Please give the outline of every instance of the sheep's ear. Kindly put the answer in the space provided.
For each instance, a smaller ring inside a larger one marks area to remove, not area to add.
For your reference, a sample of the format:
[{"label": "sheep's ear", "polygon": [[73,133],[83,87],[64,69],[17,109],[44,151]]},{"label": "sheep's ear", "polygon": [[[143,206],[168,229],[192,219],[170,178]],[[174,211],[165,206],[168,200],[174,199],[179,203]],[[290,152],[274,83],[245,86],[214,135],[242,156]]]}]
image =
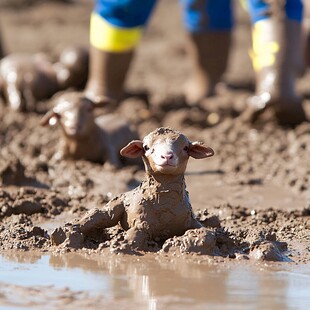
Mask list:
[{"label": "sheep's ear", "polygon": [[197,142],[192,142],[189,149],[189,156],[194,157],[192,158],[200,159],[213,156],[214,154],[214,150],[211,148],[204,145],[203,143],[199,142],[195,141]]},{"label": "sheep's ear", "polygon": [[139,140],[132,140],[128,145],[121,149],[120,154],[125,157],[132,158],[138,158],[143,156],[144,152],[143,146],[143,142]]},{"label": "sheep's ear", "polygon": [[58,114],[52,110],[50,111],[49,111],[44,115],[40,121],[40,125],[43,126],[47,126],[48,124],[52,125],[56,124],[59,118],[59,114]]}]

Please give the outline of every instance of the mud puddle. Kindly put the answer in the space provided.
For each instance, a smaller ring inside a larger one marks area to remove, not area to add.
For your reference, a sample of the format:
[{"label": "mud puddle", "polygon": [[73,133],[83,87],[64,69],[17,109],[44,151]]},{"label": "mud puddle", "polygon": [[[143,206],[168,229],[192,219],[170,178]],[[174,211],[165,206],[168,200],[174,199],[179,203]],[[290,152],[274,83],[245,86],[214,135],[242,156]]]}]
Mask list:
[{"label": "mud puddle", "polygon": [[296,208],[301,208],[306,205],[310,200],[310,192],[308,191],[303,195],[288,189],[273,180],[252,179],[246,183],[241,181],[236,181],[236,176],[233,174],[230,175],[219,169],[214,169],[214,167],[220,167],[220,164],[216,162],[216,158],[213,158],[208,161],[190,161],[186,173],[187,187],[189,191],[192,204],[195,210],[202,209],[207,205],[217,205],[224,202],[236,205],[243,205],[251,209],[267,209],[271,207],[276,209],[289,210]]},{"label": "mud puddle", "polygon": [[111,309],[125,309],[128,302],[137,309],[204,309],[212,307],[212,309],[309,309],[310,305],[309,287],[310,283],[310,267],[306,265],[276,264],[243,265],[235,264],[218,265],[208,261],[189,261],[183,258],[143,257],[133,257],[112,255],[92,257],[88,255],[72,253],[60,256],[54,255],[48,255],[10,252],[3,254],[0,258],[0,309],[11,309],[15,307],[49,309],[60,307],[69,309],[77,306],[95,308],[108,304]]}]

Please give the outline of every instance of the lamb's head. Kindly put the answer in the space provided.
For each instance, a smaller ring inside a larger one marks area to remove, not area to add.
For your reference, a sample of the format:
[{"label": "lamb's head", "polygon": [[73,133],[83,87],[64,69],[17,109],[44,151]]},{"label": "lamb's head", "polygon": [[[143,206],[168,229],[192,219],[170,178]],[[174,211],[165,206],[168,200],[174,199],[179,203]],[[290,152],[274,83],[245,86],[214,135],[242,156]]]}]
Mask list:
[{"label": "lamb's head", "polygon": [[148,173],[153,174],[179,175],[184,174],[188,160],[190,156],[197,159],[205,158],[214,155],[214,151],[200,142],[192,142],[184,135],[178,131],[168,128],[162,128],[157,129],[144,137],[143,141],[135,140],[131,142],[121,150],[121,155],[132,158],[142,157],[145,164],[146,169]]},{"label": "lamb's head", "polygon": [[55,97],[55,106],[51,111],[47,112],[45,116],[41,119],[40,124],[43,126],[56,124],[58,122],[64,132],[65,136],[73,138],[81,138],[87,136],[90,132],[94,125],[94,115],[93,111],[95,107],[108,104],[107,102],[103,102],[100,104],[95,104],[90,100],[81,92],[65,92]]}]

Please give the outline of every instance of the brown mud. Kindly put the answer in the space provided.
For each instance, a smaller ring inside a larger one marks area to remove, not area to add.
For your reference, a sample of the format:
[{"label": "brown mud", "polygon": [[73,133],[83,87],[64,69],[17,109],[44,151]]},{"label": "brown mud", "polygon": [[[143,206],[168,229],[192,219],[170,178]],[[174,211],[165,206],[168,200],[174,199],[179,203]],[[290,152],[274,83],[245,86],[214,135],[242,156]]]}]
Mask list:
[{"label": "brown mud", "polygon": [[[0,299],[0,304],[7,308],[20,306],[32,308],[46,308],[47,303],[50,309],[83,309],[87,308],[96,309],[109,307],[109,309],[205,309],[210,306],[221,309],[248,308],[250,302],[252,308],[264,307],[270,309],[288,308],[297,309],[306,309],[310,302],[307,292],[309,285],[309,271],[302,265],[296,266],[294,274],[288,264],[274,265],[261,265],[250,268],[239,259],[235,265],[221,264],[221,268],[209,261],[207,255],[195,259],[187,257],[178,258],[174,257],[165,258],[152,255],[146,255],[142,257],[113,255],[91,255],[79,253],[74,253],[45,255],[41,253],[15,252],[4,254],[0,259],[1,265],[7,270],[1,274],[8,276],[14,269],[16,276],[12,279],[7,279],[5,286],[0,283],[1,294]],[[55,285],[50,285],[46,280],[47,274]],[[82,275],[83,281],[77,281]]]},{"label": "brown mud", "polygon": [[[244,12],[237,10],[237,26],[234,33],[234,43],[225,79],[227,83],[218,87],[216,95],[197,106],[187,106],[182,97],[182,85],[186,80],[190,67],[187,54],[184,48],[184,35],[179,15],[172,18],[170,12],[178,12],[177,1],[160,1],[135,57],[127,83],[128,89],[133,93],[149,92],[147,98],[133,96],[123,102],[113,111],[135,124],[141,137],[160,126],[168,126],[180,130],[192,140],[201,140],[215,150],[215,156],[210,160],[190,161],[185,176],[191,202],[198,219],[206,228],[187,231],[184,236],[173,237],[162,244],[150,244],[150,250],[164,257],[184,256],[191,260],[198,255],[221,265],[230,262],[241,264],[262,261],[277,261],[310,264],[310,160],[310,123],[303,123],[293,129],[280,127],[269,119],[263,119],[254,126],[242,123],[238,117],[243,110],[245,98],[253,93],[253,74],[247,54],[250,43],[249,20]],[[38,251],[60,253],[74,251],[96,255],[108,255],[122,247],[123,230],[116,228],[107,229],[99,238],[93,238],[82,242],[76,249],[68,244],[58,247],[52,245],[49,236],[53,229],[81,216],[89,209],[102,206],[114,196],[137,186],[145,173],[131,166],[117,171],[106,170],[103,165],[82,161],[55,161],[53,157],[60,136],[59,127],[39,127],[39,120],[51,106],[51,101],[39,102],[39,113],[17,114],[0,107],[0,251]],[[68,45],[79,44],[87,46],[89,14],[93,4],[85,0],[69,2],[27,1],[34,6],[18,6],[18,1],[1,7],[1,26],[6,52],[34,52],[43,51],[53,56]],[[310,75],[306,74],[298,83],[299,94],[307,93]],[[310,101],[304,98],[304,106],[309,118]]]}]

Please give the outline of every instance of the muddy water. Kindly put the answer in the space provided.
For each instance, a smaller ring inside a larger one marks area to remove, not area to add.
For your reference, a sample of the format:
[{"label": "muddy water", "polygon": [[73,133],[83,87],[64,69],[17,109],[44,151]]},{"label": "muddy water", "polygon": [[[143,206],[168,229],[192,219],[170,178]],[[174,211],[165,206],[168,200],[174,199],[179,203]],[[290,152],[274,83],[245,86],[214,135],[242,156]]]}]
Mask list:
[{"label": "muddy water", "polygon": [[94,309],[102,305],[108,305],[113,308],[126,309],[126,302],[138,309],[237,309],[309,309],[310,305],[309,289],[310,285],[310,267],[305,265],[298,266],[289,264],[276,265],[272,264],[242,266],[237,263],[218,266],[211,259],[199,261],[188,261],[183,258],[147,257],[126,257],[113,255],[92,257],[88,255],[71,253],[62,256],[35,254],[13,253],[3,254],[0,258],[0,309],[6,309],[16,307],[52,309],[61,306],[68,308],[75,306],[86,306]]}]

